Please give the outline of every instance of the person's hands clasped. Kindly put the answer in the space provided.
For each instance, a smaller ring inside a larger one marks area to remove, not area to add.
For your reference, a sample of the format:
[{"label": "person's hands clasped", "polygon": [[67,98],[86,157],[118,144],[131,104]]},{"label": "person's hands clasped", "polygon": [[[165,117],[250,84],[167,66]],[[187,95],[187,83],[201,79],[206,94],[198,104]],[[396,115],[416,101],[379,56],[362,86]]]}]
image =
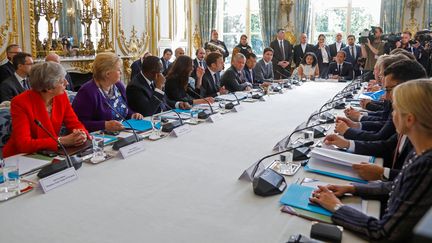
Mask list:
[{"label": "person's hands clasped", "polygon": [[318,186],[318,189],[314,191],[311,198],[309,198],[310,202],[315,203],[320,205],[326,209],[332,212],[334,212],[335,205],[342,204],[338,197],[326,186]]},{"label": "person's hands clasped", "polygon": [[109,121],[105,121],[105,130],[110,132],[114,132],[124,130],[124,127],[121,122],[115,120],[111,120]]},{"label": "person's hands clasped", "polygon": [[353,121],[354,121],[358,122],[360,118],[361,112],[351,107],[349,107],[344,110],[345,116]]},{"label": "person's hands clasped", "polygon": [[349,140],[345,139],[340,136],[336,134],[330,134],[325,137],[324,142],[327,145],[334,145],[340,148],[349,148],[350,144]]},{"label": "person's hands clasped", "polygon": [[226,94],[228,94],[229,91],[224,87],[226,86],[222,86],[221,88],[220,86],[219,92],[221,95]]},{"label": "person's hands clasped", "polygon": [[187,110],[191,109],[192,106],[187,102],[179,102],[179,108],[183,110]]},{"label": "person's hands clasped", "polygon": [[87,141],[87,134],[83,131],[79,129],[74,129],[70,134],[59,138],[60,142],[61,143],[65,146],[79,146],[83,144]]},{"label": "person's hands clasped", "polygon": [[140,120],[144,119],[144,116],[142,114],[138,113],[133,113],[135,114],[132,114],[131,118],[133,119]]},{"label": "person's hands clasped", "polygon": [[368,104],[372,101],[369,99],[361,99],[360,102],[360,106],[364,109],[366,109],[367,104]]},{"label": "person's hands clasped", "polygon": [[336,119],[336,123],[341,122],[347,123],[346,124],[347,126],[351,128],[360,128],[360,123],[352,121],[351,119],[343,117],[337,117]]},{"label": "person's hands clasped", "polygon": [[335,123],[335,127],[334,131],[340,135],[344,135],[345,133],[349,128],[349,127],[344,121],[340,120]]}]

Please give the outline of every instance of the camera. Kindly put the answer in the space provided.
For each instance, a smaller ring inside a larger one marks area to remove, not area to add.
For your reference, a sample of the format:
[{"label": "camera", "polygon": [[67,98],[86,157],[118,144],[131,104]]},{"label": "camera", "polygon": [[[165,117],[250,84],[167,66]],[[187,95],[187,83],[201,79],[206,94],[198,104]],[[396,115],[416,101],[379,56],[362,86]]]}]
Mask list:
[{"label": "camera", "polygon": [[382,40],[386,41],[390,43],[395,43],[399,41],[401,41],[402,37],[401,38],[401,33],[389,33],[391,34],[386,34],[382,36]]},{"label": "camera", "polygon": [[367,29],[365,29],[360,33],[359,42],[360,44],[364,44],[368,42],[368,38],[372,43],[375,39],[375,31],[376,27],[375,26],[371,26],[371,30]]},{"label": "camera", "polygon": [[430,43],[432,40],[432,31],[427,29],[425,29],[417,32],[414,37],[414,40],[419,42],[422,46],[426,46],[426,44]]}]

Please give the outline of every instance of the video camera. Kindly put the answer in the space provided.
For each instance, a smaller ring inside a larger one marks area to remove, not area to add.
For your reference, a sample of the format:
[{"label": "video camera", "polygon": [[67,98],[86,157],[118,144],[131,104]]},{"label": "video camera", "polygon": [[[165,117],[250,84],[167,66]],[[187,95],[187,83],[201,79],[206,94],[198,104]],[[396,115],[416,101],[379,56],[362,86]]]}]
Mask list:
[{"label": "video camera", "polygon": [[422,46],[426,46],[426,44],[430,44],[432,41],[432,31],[428,29],[426,29],[417,32],[414,37],[414,40],[419,42]]},{"label": "video camera", "polygon": [[375,29],[378,27],[372,26],[371,25],[371,30],[367,29],[365,29],[360,33],[359,42],[360,44],[364,44],[368,42],[368,38],[372,43],[375,39]]}]

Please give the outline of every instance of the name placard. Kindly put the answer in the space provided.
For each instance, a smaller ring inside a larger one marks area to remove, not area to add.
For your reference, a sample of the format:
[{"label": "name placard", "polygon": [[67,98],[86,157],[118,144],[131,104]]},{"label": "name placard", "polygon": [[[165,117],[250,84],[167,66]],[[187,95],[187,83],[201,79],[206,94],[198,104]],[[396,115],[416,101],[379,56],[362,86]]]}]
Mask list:
[{"label": "name placard", "polygon": [[124,160],[125,159],[130,156],[145,150],[144,143],[144,141],[140,141],[123,147],[119,149],[119,151]]},{"label": "name placard", "polygon": [[171,136],[179,137],[190,132],[191,132],[191,128],[190,125],[186,124],[183,125],[174,129],[171,134],[173,135]]},{"label": "name placard", "polygon": [[223,119],[223,116],[219,113],[215,113],[217,114],[214,114],[210,116],[209,116],[208,120],[213,123],[217,122]]},{"label": "name placard", "polygon": [[39,180],[39,182],[41,186],[44,193],[46,193],[51,190],[61,186],[70,182],[77,179],[79,177],[78,176],[74,167],[71,167],[56,173],[44,178]]},{"label": "name placard", "polygon": [[237,112],[244,111],[245,108],[243,107],[245,106],[239,105],[235,106],[234,107],[232,110],[232,111]]}]

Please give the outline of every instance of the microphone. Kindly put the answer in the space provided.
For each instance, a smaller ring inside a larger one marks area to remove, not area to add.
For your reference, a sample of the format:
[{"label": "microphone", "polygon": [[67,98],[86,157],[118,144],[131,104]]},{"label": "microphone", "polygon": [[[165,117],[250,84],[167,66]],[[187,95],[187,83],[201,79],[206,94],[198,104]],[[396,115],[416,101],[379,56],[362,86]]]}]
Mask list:
[{"label": "microphone", "polygon": [[[210,115],[214,114],[215,113],[209,101],[205,98],[193,90],[192,87],[188,86],[188,90],[189,90],[196,95],[202,99],[205,100],[208,105],[210,109],[211,114]],[[198,117],[201,119],[204,119],[208,118],[209,114],[208,114],[204,111],[202,111],[198,113]]]},{"label": "microphone", "polygon": [[53,139],[62,150],[66,158],[56,163],[51,163],[45,166],[41,169],[37,175],[40,178],[44,178],[48,176],[56,173],[65,169],[69,168],[73,166],[76,170],[80,168],[82,165],[82,160],[79,160],[75,159],[72,163],[72,160],[63,144],[58,141],[42,124],[39,120],[35,119],[34,120],[35,124],[39,127],[52,139]]},{"label": "microphone", "polygon": [[260,173],[258,177],[255,176],[260,164],[266,159],[270,157],[297,149],[301,147],[309,146],[313,145],[313,141],[308,142],[297,147],[288,148],[288,149],[265,156],[258,161],[255,166],[251,174],[253,179],[253,189],[255,194],[262,196],[268,196],[277,194],[282,193],[285,189],[287,185],[285,181],[284,177],[275,171],[269,168],[265,169],[264,171]]},{"label": "microphone", "polygon": [[296,133],[306,130],[319,126],[323,124],[326,124],[324,123],[318,122],[320,123],[316,124],[304,127],[304,128],[294,130],[288,137],[286,142],[285,143],[285,147],[287,147],[290,141],[292,136]]},{"label": "microphone", "polygon": [[157,97],[158,96],[153,95],[153,97],[159,101],[160,103],[159,105],[163,103],[165,105],[178,116],[179,120],[180,121],[175,121],[167,123],[162,126],[162,131],[165,132],[171,132],[173,129],[183,125],[183,122],[181,117],[179,113],[169,105],[165,102]]},{"label": "microphone", "polygon": [[123,147],[129,145],[133,143],[138,142],[141,140],[138,136],[135,130],[132,125],[128,122],[124,116],[123,116],[108,103],[106,99],[105,98],[105,102],[111,110],[115,112],[131,129],[133,133],[133,136],[131,136],[124,138],[119,138],[119,140],[114,143],[112,147],[114,150],[118,150]]},{"label": "microphone", "polygon": [[[313,117],[321,114],[331,110],[335,108],[333,107],[329,107],[331,108],[328,108],[324,110],[312,113],[309,117],[306,123],[306,126],[308,126]],[[331,116],[327,116],[326,119],[325,123],[333,123],[335,118],[334,117],[332,114]]]}]

